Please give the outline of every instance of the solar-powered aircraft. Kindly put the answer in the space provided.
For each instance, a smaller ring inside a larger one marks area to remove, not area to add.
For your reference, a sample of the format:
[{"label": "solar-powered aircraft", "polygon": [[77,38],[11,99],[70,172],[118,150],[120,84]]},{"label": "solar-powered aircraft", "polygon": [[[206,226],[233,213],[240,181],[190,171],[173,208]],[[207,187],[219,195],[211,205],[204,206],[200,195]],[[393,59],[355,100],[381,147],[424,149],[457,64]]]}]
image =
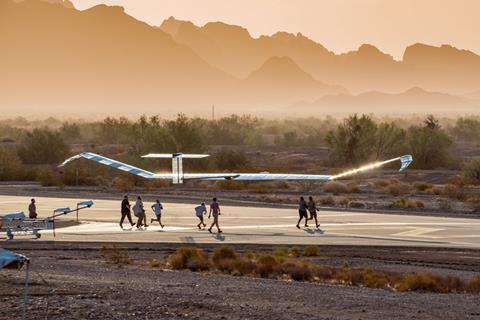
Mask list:
[{"label": "solar-powered aircraft", "polygon": [[399,171],[405,170],[413,160],[412,155],[407,155],[383,161],[375,162],[356,169],[347,171],[340,174],[334,175],[302,174],[285,174],[264,172],[258,173],[185,173],[183,170],[183,159],[198,159],[210,156],[206,154],[187,154],[181,153],[165,154],[153,153],[142,156],[142,158],[164,158],[172,159],[172,173],[155,173],[115,160],[90,152],[83,152],[79,154],[69,158],[62,163],[59,167],[64,166],[72,161],[82,158],[93,161],[148,179],[155,179],[172,180],[173,184],[181,184],[186,181],[195,180],[222,180],[245,181],[272,181],[276,180],[295,181],[330,181],[335,180],[377,168],[392,162],[400,161],[401,166]]}]

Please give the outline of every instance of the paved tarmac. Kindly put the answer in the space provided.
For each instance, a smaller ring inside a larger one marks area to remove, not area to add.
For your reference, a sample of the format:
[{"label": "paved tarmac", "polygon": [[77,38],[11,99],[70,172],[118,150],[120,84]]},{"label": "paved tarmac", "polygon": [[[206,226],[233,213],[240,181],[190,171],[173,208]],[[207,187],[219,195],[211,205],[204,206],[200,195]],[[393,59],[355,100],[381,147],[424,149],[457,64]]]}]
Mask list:
[{"label": "paved tarmac", "polygon": [[[201,243],[246,243],[295,245],[306,244],[367,245],[453,247],[480,248],[480,219],[472,219],[369,213],[342,211],[320,211],[319,216],[321,230],[314,228],[314,223],[310,222],[310,227],[299,230],[295,227],[299,215],[295,209],[225,206],[221,206],[220,226],[224,230],[222,234],[210,233],[206,230],[197,230],[198,218],[194,215],[193,204],[173,203],[163,203],[164,208],[162,220],[166,227],[162,229],[155,221],[148,228],[139,230],[135,228],[123,230],[118,226],[120,201],[106,200],[94,200],[95,204],[92,208],[81,211],[79,215],[80,224],[63,228],[57,228],[54,237],[52,230],[43,230],[41,239],[32,241],[54,240],[63,241],[161,242],[184,243],[188,244]],[[36,198],[39,217],[48,217],[55,208],[66,207],[74,208],[77,202],[90,199],[45,198]],[[10,212],[21,211],[27,212],[29,198],[13,196],[0,196],[0,215]],[[149,224],[154,213],[149,209],[152,203],[145,202]],[[58,218],[62,220],[76,220],[75,213]],[[4,241],[5,233],[1,232],[0,241]],[[19,236],[15,239],[26,239],[30,236]],[[124,222],[124,227],[128,227],[128,222]]]}]

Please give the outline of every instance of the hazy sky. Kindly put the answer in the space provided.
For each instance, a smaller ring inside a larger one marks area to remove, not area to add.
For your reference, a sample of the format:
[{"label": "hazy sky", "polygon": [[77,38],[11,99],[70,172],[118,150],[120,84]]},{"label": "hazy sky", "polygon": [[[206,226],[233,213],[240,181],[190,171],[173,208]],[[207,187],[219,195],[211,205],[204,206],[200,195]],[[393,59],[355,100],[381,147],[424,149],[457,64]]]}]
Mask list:
[{"label": "hazy sky", "polygon": [[421,42],[437,45],[447,43],[465,49],[480,53],[480,0],[297,0],[293,1],[281,0],[72,0],[77,8],[84,9],[100,3],[123,5],[129,14],[152,25],[158,25],[170,15],[183,20],[189,20],[200,26],[210,21],[221,21],[246,27],[255,38],[262,34],[271,34],[277,31],[300,32],[336,52],[343,52],[355,49],[362,43],[370,43],[400,59],[405,47],[416,42]]}]

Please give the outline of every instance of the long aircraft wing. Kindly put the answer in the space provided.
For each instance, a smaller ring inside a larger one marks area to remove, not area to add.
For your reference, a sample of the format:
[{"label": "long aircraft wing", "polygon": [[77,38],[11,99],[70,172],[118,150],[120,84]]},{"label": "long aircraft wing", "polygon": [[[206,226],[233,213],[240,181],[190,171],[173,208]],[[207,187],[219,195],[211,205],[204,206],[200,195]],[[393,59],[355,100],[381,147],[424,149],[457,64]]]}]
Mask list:
[{"label": "long aircraft wing", "polygon": [[[405,170],[413,160],[412,155],[404,155],[404,156],[374,163],[336,175],[297,174],[283,174],[263,172],[263,173],[182,173],[182,180],[227,180],[250,181],[297,180],[324,181],[335,180],[377,168],[392,162],[401,161],[400,171]],[[61,167],[76,159],[83,158],[90,160],[121,170],[149,179],[178,179],[178,173],[166,174],[157,174],[93,153],[87,152],[83,152],[64,161],[59,167]]]}]

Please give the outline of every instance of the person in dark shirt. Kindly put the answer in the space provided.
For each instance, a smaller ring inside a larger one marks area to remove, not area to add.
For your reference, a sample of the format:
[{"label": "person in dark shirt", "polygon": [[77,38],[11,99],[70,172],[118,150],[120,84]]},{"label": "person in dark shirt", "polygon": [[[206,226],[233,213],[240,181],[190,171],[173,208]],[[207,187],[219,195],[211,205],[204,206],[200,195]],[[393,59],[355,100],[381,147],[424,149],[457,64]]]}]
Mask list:
[{"label": "person in dark shirt", "polygon": [[125,217],[127,217],[132,227],[134,226],[131,215],[130,205],[127,194],[126,196],[125,194],[124,198],[121,203],[121,215],[120,226],[123,230],[123,224]]},{"label": "person in dark shirt", "polygon": [[37,217],[36,207],[35,203],[35,199],[31,199],[31,202],[28,208],[29,212],[29,218],[32,219],[36,219]]},{"label": "person in dark shirt", "polygon": [[307,206],[307,202],[305,201],[303,196],[301,196],[299,202],[299,208],[298,206],[299,214],[299,219],[296,226],[299,230],[300,228],[300,224],[303,218],[305,218],[305,227],[308,227],[307,220],[308,222]]}]

